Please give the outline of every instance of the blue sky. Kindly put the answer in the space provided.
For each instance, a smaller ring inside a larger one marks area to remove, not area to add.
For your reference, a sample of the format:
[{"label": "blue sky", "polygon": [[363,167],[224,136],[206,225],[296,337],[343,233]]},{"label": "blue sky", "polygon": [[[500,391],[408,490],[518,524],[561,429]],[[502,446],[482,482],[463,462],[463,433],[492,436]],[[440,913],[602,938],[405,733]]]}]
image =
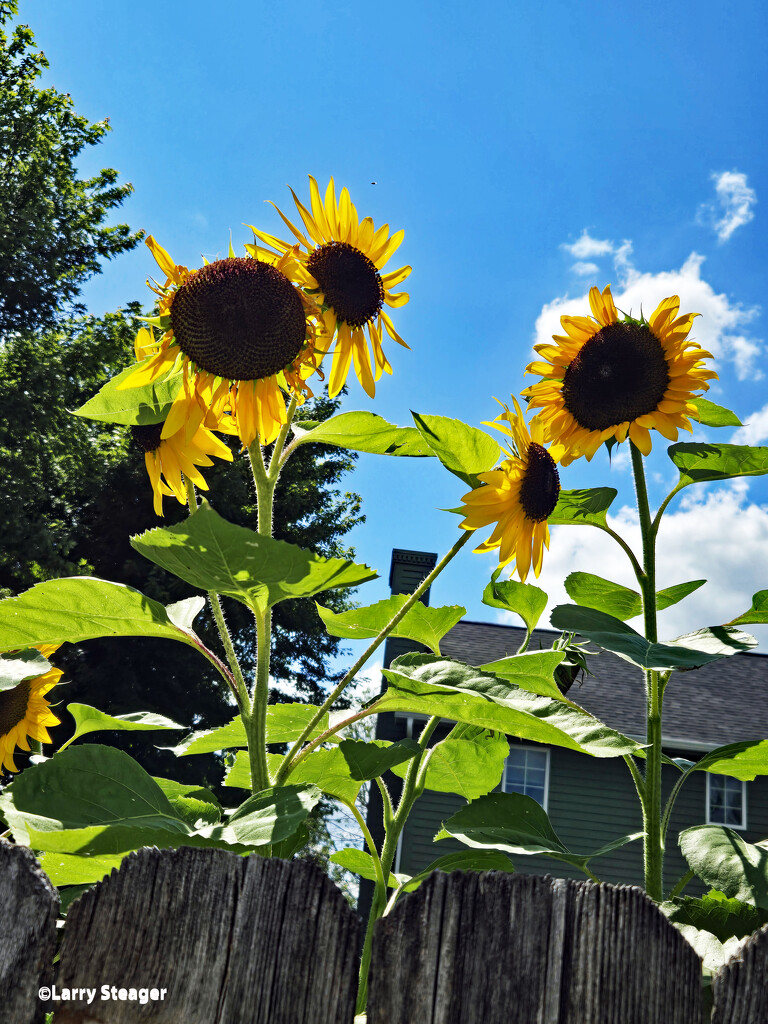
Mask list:
[{"label": "blue sky", "polygon": [[[395,312],[395,324],[413,351],[388,348],[394,376],[381,379],[374,402],[353,382],[343,409],[370,409],[396,423],[409,423],[409,409],[452,416],[478,426],[531,380],[522,376],[534,342],[549,338],[562,313],[586,314],[588,287],[611,283],[619,306],[651,311],[665,295],[680,293],[682,311],[701,311],[693,335],[715,354],[719,378],[708,397],[736,410],[748,424],[735,441],[759,444],[768,440],[764,300],[768,245],[765,228],[766,6],[754,1],[731,8],[715,2],[620,5],[613,2],[433,3],[270,3],[236,0],[215,6],[195,0],[117,4],[108,0],[21,0],[20,20],[29,22],[52,65],[46,81],[73,96],[77,111],[96,121],[109,116],[113,132],[82,164],[84,174],[112,165],[136,188],[119,219],[152,233],[181,264],[225,255],[230,231],[237,252],[251,237],[244,222],[281,234],[269,198],[291,213],[289,184],[306,200],[308,174],[347,186],[360,214],[405,230],[405,241],[391,265],[412,264],[409,305]],[[690,490],[672,506],[661,536],[661,587],[706,575],[711,583],[661,618],[663,636],[727,620],[747,608],[753,591],[768,588],[768,491],[762,479]],[[456,505],[465,488],[436,463],[362,456],[347,486],[361,493],[368,522],[353,537],[358,559],[376,567],[382,577],[359,594],[364,602],[386,597],[391,547],[445,552],[455,540],[457,518],[438,509]],[[601,533],[587,528],[555,527],[540,584],[559,603],[565,574],[579,568],[631,585],[623,554]],[[113,263],[84,289],[89,310],[97,314],[150,294],[143,283],[156,265],[143,246]],[[462,603],[473,619],[497,620],[479,598],[495,562],[466,548],[433,589],[433,604]],[[615,485],[617,528],[633,540],[632,491],[626,455],[609,462],[603,453],[562,471],[563,487]],[[659,502],[677,477],[656,433],[649,469],[652,501]],[[717,439],[733,441],[735,431],[724,429]],[[696,427],[697,439],[716,434]]]}]

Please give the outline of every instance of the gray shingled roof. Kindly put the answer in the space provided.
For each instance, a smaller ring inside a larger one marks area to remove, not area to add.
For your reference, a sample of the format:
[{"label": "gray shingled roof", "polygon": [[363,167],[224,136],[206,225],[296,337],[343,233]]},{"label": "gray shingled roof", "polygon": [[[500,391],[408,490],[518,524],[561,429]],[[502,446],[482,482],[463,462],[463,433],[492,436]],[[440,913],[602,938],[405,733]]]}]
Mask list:
[{"label": "gray shingled roof", "polygon": [[[694,671],[674,673],[668,685],[664,700],[664,738],[667,745],[681,740],[685,745],[699,743],[703,749],[741,740],[768,738],[768,655],[736,654]],[[643,675],[639,669],[610,653],[601,651],[588,661],[593,675],[587,676],[582,685],[576,681],[568,694],[570,698],[610,726],[631,736],[643,736],[645,732],[645,704]],[[515,653],[526,634],[521,627],[461,620],[441,641],[441,650],[447,656],[476,665],[487,663]],[[549,649],[558,632],[536,629],[528,650]]]}]

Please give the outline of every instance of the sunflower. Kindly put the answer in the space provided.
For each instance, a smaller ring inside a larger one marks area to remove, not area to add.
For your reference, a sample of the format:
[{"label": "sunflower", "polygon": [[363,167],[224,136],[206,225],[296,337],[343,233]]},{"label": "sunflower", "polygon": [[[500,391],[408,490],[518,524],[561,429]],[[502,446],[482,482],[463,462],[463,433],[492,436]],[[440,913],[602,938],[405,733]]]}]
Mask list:
[{"label": "sunflower", "polygon": [[[50,744],[51,738],[46,727],[58,725],[59,720],[51,711],[45,696],[59,681],[63,673],[58,669],[52,668],[39,676],[25,680],[10,689],[0,691],[0,766],[12,772],[18,772],[13,755],[16,747],[25,751],[31,750],[28,738]],[[42,645],[37,648],[46,659],[58,649],[58,645]]]},{"label": "sunflower", "polygon": [[[511,437],[509,445],[510,457],[493,470],[479,475],[483,485],[463,496],[466,515],[460,526],[470,531],[496,523],[489,538],[473,550],[483,552],[499,548],[499,564],[503,566],[514,561],[520,580],[524,583],[532,563],[536,578],[540,574],[543,557],[543,547],[549,547],[550,536],[547,520],[556,506],[560,491],[560,483],[556,463],[561,451],[558,446],[549,451],[543,446],[543,428],[539,417],[534,418],[528,427],[517,401],[513,398],[515,413],[502,403],[504,410],[491,425]],[[507,426],[497,421],[506,421]]]},{"label": "sunflower", "polygon": [[708,380],[718,375],[704,366],[703,359],[713,357],[688,337],[695,314],[678,315],[680,301],[678,295],[664,299],[648,320],[619,316],[608,285],[601,294],[595,286],[590,290],[589,299],[593,317],[560,317],[565,336],[552,336],[557,345],[543,344],[534,347],[544,361],[531,362],[526,371],[546,378],[523,391],[532,408],[539,408],[547,439],[556,439],[566,450],[561,460],[564,466],[583,454],[589,461],[602,443],[611,437],[623,442],[627,436],[645,456],[651,452],[651,429],[676,442],[679,428],[692,429],[688,417],[700,417],[692,401],[696,391],[708,391]]},{"label": "sunflower", "polygon": [[[276,207],[277,211],[299,244],[283,241],[251,226],[255,237],[285,257],[292,252],[296,262],[295,280],[321,305],[325,329],[324,344],[328,347],[335,335],[336,345],[329,380],[329,395],[334,398],[344,386],[353,360],[358,379],[369,396],[375,396],[375,383],[383,372],[393,373],[382,347],[383,330],[401,346],[409,347],[395,330],[391,318],[382,306],[399,307],[408,303],[408,293],[396,293],[391,290],[405,280],[412,268],[408,265],[382,276],[381,270],[402,242],[404,235],[402,230],[390,236],[388,224],[376,230],[371,218],[360,219],[345,187],[336,200],[334,181],[332,177],[322,200],[315,178],[310,176],[311,213],[290,190],[306,231],[306,235]],[[265,258],[274,253],[255,244],[245,246],[255,256]]]},{"label": "sunflower", "polygon": [[180,503],[187,504],[187,493],[182,475],[204,490],[208,490],[208,485],[197,467],[213,465],[210,456],[215,456],[228,461],[233,461],[233,455],[228,446],[201,424],[188,443],[184,444],[184,434],[181,430],[167,439],[162,439],[163,423],[149,425],[139,425],[131,427],[133,443],[144,452],[145,462],[154,494],[154,511],[159,516],[163,516],[162,499],[164,495],[175,496]]},{"label": "sunflower", "polygon": [[[132,388],[158,381],[181,369],[183,382],[162,429],[163,441],[184,430],[184,444],[189,444],[202,423],[213,429],[227,429],[220,424],[229,419],[246,447],[258,437],[261,444],[272,443],[287,417],[281,388],[294,393],[301,402],[310,391],[304,380],[318,367],[321,354],[315,350],[315,329],[307,316],[320,312],[282,271],[293,264],[289,253],[281,259],[262,260],[231,255],[193,271],[174,263],[167,252],[150,236],[146,241],[166,278],[164,285],[151,286],[159,297],[159,315],[138,332],[135,345],[137,359],[145,360],[119,387]],[[154,337],[154,324],[164,332],[159,340]]]}]

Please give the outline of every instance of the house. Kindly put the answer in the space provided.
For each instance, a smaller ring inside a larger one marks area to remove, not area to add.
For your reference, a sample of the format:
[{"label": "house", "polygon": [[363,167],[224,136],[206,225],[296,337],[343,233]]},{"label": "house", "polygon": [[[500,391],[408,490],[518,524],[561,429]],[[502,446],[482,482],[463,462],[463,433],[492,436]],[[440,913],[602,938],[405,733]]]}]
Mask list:
[{"label": "house", "polygon": [[[569,850],[579,853],[595,850],[617,838],[642,830],[640,809],[633,781],[622,758],[598,758],[563,748],[510,738],[510,751],[500,789],[527,794],[543,805],[557,834]],[[724,658],[696,671],[674,673],[664,699],[664,748],[667,755],[695,761],[716,747],[741,740],[768,738],[768,656],[750,653]],[[751,843],[768,837],[768,777],[749,782],[694,771],[681,790],[671,818],[665,860],[665,887],[669,889],[689,869],[676,843],[680,830],[704,823],[726,824]],[[609,726],[641,741],[645,738],[645,698],[642,671],[613,654],[601,650],[588,660],[592,674],[573,685],[567,696]],[[460,796],[426,790],[414,806],[401,838],[393,870],[415,875],[442,854],[463,848],[455,840],[432,841],[442,823],[466,803]],[[440,641],[442,654],[478,666],[516,653],[526,634],[522,627],[462,620]],[[642,842],[636,841],[591,862],[590,868],[602,881],[643,885]],[[394,549],[389,583],[393,593],[412,593],[437,562],[434,554]],[[425,716],[389,713],[378,715],[377,738],[392,740],[418,735]],[[584,879],[577,869],[544,856],[512,856],[516,871]],[[371,787],[368,825],[378,846],[382,840],[381,803],[377,788]],[[406,640],[388,639],[384,655],[385,667],[401,654],[419,647]],[[528,650],[549,649],[559,634],[552,630],[536,629]],[[667,765],[662,772],[666,794],[680,773]],[[370,882],[361,889],[361,907],[370,899]],[[400,780],[390,775],[391,790],[399,794]],[[450,728],[447,724],[434,738],[443,738]],[[694,882],[686,892],[701,892]]]}]

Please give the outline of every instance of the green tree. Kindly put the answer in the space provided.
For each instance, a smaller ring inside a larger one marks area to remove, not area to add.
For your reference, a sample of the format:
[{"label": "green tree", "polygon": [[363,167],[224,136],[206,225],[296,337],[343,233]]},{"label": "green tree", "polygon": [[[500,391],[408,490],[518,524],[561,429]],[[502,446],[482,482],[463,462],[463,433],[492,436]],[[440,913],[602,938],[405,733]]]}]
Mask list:
[{"label": "green tree", "polygon": [[75,164],[83,148],[97,144],[110,129],[108,119],[94,124],[76,113],[70,96],[53,88],[41,89],[36,83],[49,64],[44,54],[35,48],[33,32],[25,25],[17,25],[9,36],[2,29],[18,11],[17,0],[0,0],[0,338],[12,331],[49,324],[75,301],[84,281],[100,271],[100,261],[134,248],[142,233],[132,233],[127,225],[105,225],[110,212],[121,204],[132,189],[131,184],[118,184],[118,172],[108,167],[89,179],[78,178]]},{"label": "green tree", "polygon": [[[136,304],[100,318],[83,317],[46,332],[15,334],[0,347],[0,534],[0,586],[14,594],[46,578],[85,573],[128,584],[165,604],[191,595],[191,589],[136,554],[128,537],[160,524],[177,522],[189,513],[173,498],[165,499],[165,520],[156,518],[142,453],[131,441],[130,431],[71,415],[108,379],[130,362],[139,309]],[[155,710],[189,726],[204,727],[223,723],[234,714],[227,695],[201,657],[169,641],[114,640],[92,642],[61,652],[70,682],[62,699],[91,704],[114,715],[137,710]],[[340,479],[354,466],[354,455],[338,448],[305,447],[286,465],[275,508],[276,536],[329,556],[349,555],[342,538],[359,520],[360,497],[337,490]],[[311,601],[284,602],[276,609],[273,678],[291,682],[302,698],[315,699],[334,677],[328,667],[340,644],[326,633]],[[206,472],[211,503],[221,515],[255,529],[256,506],[247,458],[236,451],[239,443],[233,440],[234,464],[220,462]],[[177,761],[153,748],[152,737],[135,739],[114,734],[114,741],[132,752],[153,774],[175,773],[184,765],[191,781],[199,781],[200,760]],[[234,603],[226,609],[235,644],[247,665],[252,658],[252,624],[245,609]],[[304,418],[321,419],[335,412],[338,402],[321,397],[302,408]],[[220,644],[211,619],[204,613],[195,625],[214,649]],[[323,603],[341,609],[346,597],[335,590],[321,597]],[[58,742],[67,735],[64,723],[54,734]],[[209,760],[205,771],[213,778],[213,762]]]}]

